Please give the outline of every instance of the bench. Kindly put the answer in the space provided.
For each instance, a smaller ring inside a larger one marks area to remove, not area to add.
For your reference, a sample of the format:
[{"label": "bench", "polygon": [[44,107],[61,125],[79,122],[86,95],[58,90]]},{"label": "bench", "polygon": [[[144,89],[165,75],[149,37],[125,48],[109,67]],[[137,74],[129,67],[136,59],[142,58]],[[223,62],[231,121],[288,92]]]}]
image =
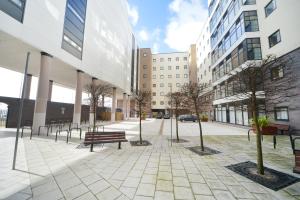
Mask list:
[{"label": "bench", "polygon": [[56,131],[55,142],[57,142],[58,133],[60,135],[61,132],[67,132],[67,138],[66,143],[68,143],[69,135],[70,131],[69,133],[69,129],[59,129]]},{"label": "bench", "polygon": [[124,130],[119,132],[99,132],[101,133],[93,132],[87,132],[85,135],[84,145],[91,145],[90,150],[92,153],[93,151],[93,145],[95,144],[114,143],[119,142],[118,149],[121,149],[121,142],[128,142],[128,140],[126,138]]},{"label": "bench", "polygon": [[24,129],[27,129],[31,131],[30,135],[32,135],[32,121],[30,120],[26,120],[22,126],[21,129],[22,127],[21,137],[22,139],[23,135]]},{"label": "bench", "polygon": [[[274,149],[276,149],[277,141],[276,137],[278,130],[278,128],[274,126],[271,125],[267,127],[262,127],[261,132],[261,138],[263,142],[263,135],[269,135],[273,136],[273,145]],[[250,141],[250,131],[256,132],[256,128],[255,127],[251,127],[248,131],[248,141]],[[263,133],[266,132],[265,134]]]},{"label": "bench", "polygon": [[269,125],[272,126],[277,127],[278,131],[280,131],[280,134],[283,135],[284,135],[284,132],[287,132],[289,135],[290,130],[290,126],[285,124],[277,124],[273,123]]},{"label": "bench", "polygon": [[294,156],[295,154],[295,166],[293,172],[295,173],[299,173],[300,175],[300,148],[297,148],[296,144],[298,143],[295,143],[299,140],[300,142],[300,130],[295,130],[291,131],[289,135],[292,149],[293,151]]}]

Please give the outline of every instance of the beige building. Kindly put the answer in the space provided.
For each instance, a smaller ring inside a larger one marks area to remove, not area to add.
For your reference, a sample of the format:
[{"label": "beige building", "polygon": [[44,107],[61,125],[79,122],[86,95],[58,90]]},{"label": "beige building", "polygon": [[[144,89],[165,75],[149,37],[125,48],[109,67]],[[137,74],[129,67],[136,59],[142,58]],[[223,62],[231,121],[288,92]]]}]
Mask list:
[{"label": "beige building", "polygon": [[192,44],[190,47],[189,52],[189,77],[190,83],[197,83],[197,59],[196,44]]},{"label": "beige building", "polygon": [[140,65],[139,72],[139,81],[140,89],[150,91],[152,90],[152,53],[150,48],[144,48],[140,49],[140,61],[139,67]]},{"label": "beige building", "polygon": [[169,53],[153,54],[152,57],[152,111],[159,112],[163,112],[167,109],[170,108],[170,104],[169,100],[166,95],[170,92],[174,92],[179,90],[182,85],[189,82],[189,63],[188,59],[189,55],[188,52],[175,52],[173,53]]}]

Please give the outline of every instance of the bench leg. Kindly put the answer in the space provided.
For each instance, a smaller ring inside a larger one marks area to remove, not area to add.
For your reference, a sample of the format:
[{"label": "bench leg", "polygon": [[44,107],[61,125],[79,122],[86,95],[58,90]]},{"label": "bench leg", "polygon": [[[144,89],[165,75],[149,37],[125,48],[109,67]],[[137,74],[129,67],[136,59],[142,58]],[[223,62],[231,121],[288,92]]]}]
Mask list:
[{"label": "bench leg", "polygon": [[30,140],[32,139],[32,127],[31,127]]},{"label": "bench leg", "polygon": [[276,139],[276,135],[273,136],[273,141],[274,149],[276,149],[277,142]]},{"label": "bench leg", "polygon": [[248,131],[248,141],[250,141],[250,133],[251,129],[249,130]]},{"label": "bench leg", "polygon": [[119,142],[118,147],[118,149],[121,149],[121,142]]},{"label": "bench leg", "polygon": [[90,152],[93,152],[93,142],[90,147]]},{"label": "bench leg", "polygon": [[58,133],[58,129],[56,132],[55,142],[57,142]]},{"label": "bench leg", "polygon": [[24,128],[22,128],[21,137],[22,139],[23,135],[23,132]]},{"label": "bench leg", "polygon": [[47,138],[49,135],[49,127],[47,127]]},{"label": "bench leg", "polygon": [[[67,131],[67,139],[66,143],[68,143],[69,135],[69,131]],[[71,134],[70,137],[71,139]]]},{"label": "bench leg", "polygon": [[72,130],[70,130],[70,140],[71,138]]},{"label": "bench leg", "polygon": [[80,139],[81,141],[82,132],[81,128],[80,131]]},{"label": "bench leg", "polygon": [[40,134],[40,128],[42,127],[39,127],[38,132],[38,137]]}]

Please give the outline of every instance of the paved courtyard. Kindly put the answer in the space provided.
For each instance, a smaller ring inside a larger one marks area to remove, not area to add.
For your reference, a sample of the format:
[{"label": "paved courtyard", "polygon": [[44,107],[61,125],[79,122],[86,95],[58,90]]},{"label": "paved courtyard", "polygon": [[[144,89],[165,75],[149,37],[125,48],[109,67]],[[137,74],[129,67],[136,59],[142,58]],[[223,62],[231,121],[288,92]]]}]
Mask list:
[{"label": "paved courtyard", "polygon": [[[117,144],[108,144],[96,146],[93,153],[89,152],[89,147],[81,146],[78,134],[74,133],[70,143],[66,144],[65,137],[61,136],[56,144],[53,135],[46,137],[34,137],[30,141],[28,136],[20,140],[17,163],[17,170],[11,170],[15,130],[0,130],[0,199],[47,199],[51,200],[62,199],[91,200],[126,200],[130,199],[139,200],[164,200],[175,199],[218,200],[244,199],[273,200],[293,200],[300,199],[300,182],[276,192],[272,191],[241,176],[229,170],[223,166],[245,161],[251,161],[256,162],[256,153],[254,135],[248,143],[246,129],[214,123],[203,123],[205,145],[222,152],[221,154],[201,157],[185,148],[199,144],[197,123],[179,123],[181,137],[190,142],[177,144],[169,142],[171,125],[169,120],[150,120],[143,122],[143,137],[151,142],[152,146],[142,147],[131,147],[129,143],[122,143],[122,150],[117,150]],[[274,169],[297,176],[291,172],[294,162],[289,140],[286,136],[279,136],[278,141],[278,147],[274,151],[271,138],[265,137],[263,142],[265,165]],[[125,130],[129,140],[134,140],[138,138],[138,123],[135,119],[105,126],[107,130]],[[175,128],[172,133],[175,135]]]}]

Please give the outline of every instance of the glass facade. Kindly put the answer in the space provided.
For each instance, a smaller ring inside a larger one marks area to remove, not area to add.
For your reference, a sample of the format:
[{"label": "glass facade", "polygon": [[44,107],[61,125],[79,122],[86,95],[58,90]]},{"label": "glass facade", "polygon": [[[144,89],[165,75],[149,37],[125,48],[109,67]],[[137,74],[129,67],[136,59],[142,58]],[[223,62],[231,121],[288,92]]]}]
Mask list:
[{"label": "glass facade", "polygon": [[0,10],[4,12],[15,19],[22,23],[23,21],[24,12],[25,8],[26,0],[0,0]]},{"label": "glass facade", "polygon": [[86,5],[87,1],[85,0],[67,0],[64,25],[63,33],[62,48],[71,54],[80,59],[82,59],[82,53],[84,37],[85,22],[86,12]]}]

